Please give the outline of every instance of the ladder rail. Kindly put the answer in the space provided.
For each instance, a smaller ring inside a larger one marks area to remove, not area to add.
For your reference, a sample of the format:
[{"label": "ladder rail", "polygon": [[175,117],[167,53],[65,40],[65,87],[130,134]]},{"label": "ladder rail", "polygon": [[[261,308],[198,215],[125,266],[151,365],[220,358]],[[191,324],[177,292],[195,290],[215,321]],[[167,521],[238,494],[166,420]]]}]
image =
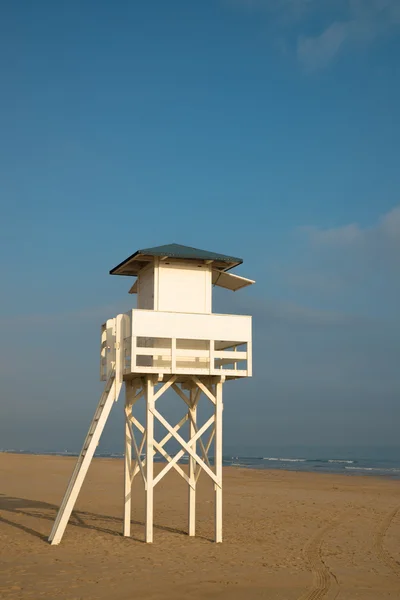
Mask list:
[{"label": "ladder rail", "polygon": [[122,385],[122,381],[117,381],[115,369],[110,375],[106,385],[96,409],[87,434],[81,451],[76,464],[65,493],[51,532],[49,538],[49,542],[53,545],[59,544],[63,535],[81,488],[103,430],[114,403],[118,398]]}]

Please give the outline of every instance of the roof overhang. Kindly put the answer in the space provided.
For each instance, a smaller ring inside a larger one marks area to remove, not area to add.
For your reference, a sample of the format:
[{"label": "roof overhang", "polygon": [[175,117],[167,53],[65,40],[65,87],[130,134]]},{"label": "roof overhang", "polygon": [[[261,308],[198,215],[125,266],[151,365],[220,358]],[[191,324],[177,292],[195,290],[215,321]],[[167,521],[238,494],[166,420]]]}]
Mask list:
[{"label": "roof overhang", "polygon": [[137,276],[140,271],[148,265],[154,262],[156,258],[163,260],[169,259],[206,264],[212,264],[213,269],[217,269],[223,271],[227,271],[243,263],[242,259],[237,259],[233,257],[226,257],[223,255],[213,255],[210,253],[204,253],[206,256],[196,256],[188,252],[186,255],[184,251],[177,252],[167,251],[151,254],[140,249],[111,270],[110,275]]}]

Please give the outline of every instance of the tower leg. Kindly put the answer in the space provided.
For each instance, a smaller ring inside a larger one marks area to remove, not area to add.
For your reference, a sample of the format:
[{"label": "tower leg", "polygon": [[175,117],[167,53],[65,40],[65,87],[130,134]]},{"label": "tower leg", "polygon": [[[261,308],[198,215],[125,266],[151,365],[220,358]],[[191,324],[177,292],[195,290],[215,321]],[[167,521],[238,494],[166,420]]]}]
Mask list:
[{"label": "tower leg", "polygon": [[[189,484],[188,513],[188,532],[189,536],[195,536],[196,508],[196,491],[195,487],[193,488]],[[190,393],[190,403],[192,408],[189,409],[189,442],[192,439],[196,432],[197,407],[195,405],[196,396],[195,389],[192,389]],[[189,477],[190,481],[194,486],[196,485],[196,462],[194,458],[190,456],[189,459]],[[196,453],[196,440],[191,446],[192,450]]]},{"label": "tower leg", "polygon": [[132,439],[131,430],[129,426],[129,422],[131,411],[131,406],[127,384],[125,384],[125,449],[124,472],[124,507],[123,530],[123,535],[128,537],[130,536],[131,520],[131,493],[132,455]]},{"label": "tower leg", "polygon": [[222,388],[223,384],[220,380],[216,385],[216,393],[215,397],[216,401],[215,408],[215,470],[217,481],[219,485],[215,485],[215,542],[219,543],[222,542],[222,413],[223,409]]},{"label": "tower leg", "polygon": [[153,466],[154,444],[154,416],[153,412],[154,408],[154,384],[152,378],[148,376],[146,379],[146,429],[147,433],[146,438],[146,492],[145,539],[146,543],[153,543]]}]

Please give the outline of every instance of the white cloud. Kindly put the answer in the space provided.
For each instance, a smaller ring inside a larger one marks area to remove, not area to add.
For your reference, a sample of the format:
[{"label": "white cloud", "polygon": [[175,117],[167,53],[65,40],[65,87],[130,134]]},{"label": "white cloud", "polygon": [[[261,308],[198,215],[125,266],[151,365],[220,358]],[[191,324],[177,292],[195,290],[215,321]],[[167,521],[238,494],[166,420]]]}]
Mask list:
[{"label": "white cloud", "polygon": [[327,246],[339,248],[346,248],[353,247],[357,245],[372,246],[383,248],[387,248],[393,245],[400,245],[400,206],[397,206],[387,213],[381,216],[376,224],[369,227],[362,227],[358,224],[350,224],[335,228],[323,229],[310,227],[302,229],[306,232],[311,243],[318,246]]},{"label": "white cloud", "polygon": [[297,55],[300,62],[303,66],[310,70],[314,70],[325,67],[335,56],[340,50],[343,45],[346,41],[349,35],[349,24],[345,23],[336,22],[331,25],[322,33],[316,37],[309,37],[303,36],[299,37],[297,47]]},{"label": "white cloud", "polygon": [[[365,46],[381,36],[400,29],[400,0],[237,0],[225,0],[232,7],[240,7],[252,12],[257,11],[263,11],[275,32],[279,30],[279,35],[292,40],[299,63],[307,70],[314,71],[325,67],[338,56],[345,47],[352,45]],[[317,33],[309,34],[310,28],[318,28]]]},{"label": "white cloud", "polygon": [[379,312],[382,317],[389,314],[397,315],[400,301],[400,205],[380,216],[373,224],[366,226],[355,223],[327,229],[312,227],[302,228],[305,242],[303,258],[285,271],[285,282],[293,288],[306,291],[311,299],[315,293],[319,298],[324,297],[334,305],[337,300],[345,301],[346,306],[359,306],[363,310]]},{"label": "white cloud", "polygon": [[367,44],[382,35],[389,32],[395,26],[400,24],[400,3],[396,0],[348,0],[347,18],[332,23],[320,33],[314,36],[299,36],[297,48],[298,59],[305,68],[312,70],[324,67],[341,51],[345,44]]}]

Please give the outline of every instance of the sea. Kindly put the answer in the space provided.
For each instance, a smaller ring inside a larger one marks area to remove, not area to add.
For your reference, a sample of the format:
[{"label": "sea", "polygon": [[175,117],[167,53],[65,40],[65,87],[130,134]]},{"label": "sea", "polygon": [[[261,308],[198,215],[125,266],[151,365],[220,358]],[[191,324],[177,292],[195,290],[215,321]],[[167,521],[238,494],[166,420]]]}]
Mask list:
[{"label": "sea", "polygon": [[[271,447],[273,448],[241,449],[241,453],[231,448],[224,452],[223,465],[236,468],[255,469],[271,469],[304,472],[341,474],[350,476],[365,475],[383,477],[400,480],[400,447],[370,448],[352,447],[348,448],[338,447]],[[70,450],[37,451],[20,449],[0,449],[0,452],[64,456],[78,456],[78,453]],[[123,454],[116,452],[99,450],[95,456],[113,459],[121,459]],[[180,458],[179,463],[188,463],[189,457],[185,454]],[[161,456],[155,455],[154,462],[166,462]],[[213,457],[209,456],[210,464],[213,465]]]}]

